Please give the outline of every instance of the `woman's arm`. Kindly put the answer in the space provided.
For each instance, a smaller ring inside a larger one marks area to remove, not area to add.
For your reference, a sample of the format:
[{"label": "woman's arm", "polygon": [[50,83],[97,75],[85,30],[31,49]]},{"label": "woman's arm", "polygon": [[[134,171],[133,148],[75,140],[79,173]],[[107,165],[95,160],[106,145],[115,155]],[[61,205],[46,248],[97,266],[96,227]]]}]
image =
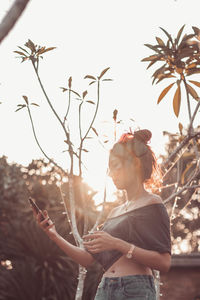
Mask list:
[{"label": "woman's arm", "polygon": [[75,246],[67,241],[57,233],[54,223],[52,222],[48,216],[48,215],[47,211],[44,211],[45,220],[41,221],[41,213],[37,214],[33,211],[38,224],[44,232],[48,235],[50,239],[56,243],[60,249],[64,251],[73,261],[85,267],[87,267],[91,264],[93,263],[94,259],[91,254],[87,252],[87,251],[76,246]]},{"label": "woman's arm", "polygon": [[92,264],[94,260],[91,254],[89,253],[85,250],[73,245],[67,241],[57,233],[54,236],[50,237],[58,246],[58,247],[66,253],[72,260],[81,265],[85,267],[87,267],[91,264]]},{"label": "woman's arm", "polygon": [[[127,242],[117,238],[113,237],[109,234],[102,231],[98,231],[93,234],[90,234],[84,237],[84,239],[93,239],[90,241],[83,243],[86,248],[93,254],[98,253],[105,250],[117,250],[126,255],[131,248],[131,244]],[[158,270],[164,273],[168,272],[171,262],[171,257],[169,253],[161,253],[154,251],[148,250],[141,248],[135,246],[133,252],[133,256],[131,259],[138,263],[142,264],[150,268]]]}]

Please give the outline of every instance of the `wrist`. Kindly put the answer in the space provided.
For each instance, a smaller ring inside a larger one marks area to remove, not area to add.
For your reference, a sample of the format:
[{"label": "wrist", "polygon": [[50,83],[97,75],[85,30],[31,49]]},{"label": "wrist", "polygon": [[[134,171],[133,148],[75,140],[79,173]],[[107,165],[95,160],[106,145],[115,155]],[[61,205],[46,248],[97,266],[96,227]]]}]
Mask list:
[{"label": "wrist", "polygon": [[130,249],[131,245],[131,244],[127,242],[117,238],[115,238],[115,250],[117,250],[123,253],[123,254],[127,254]]},{"label": "wrist", "polygon": [[58,239],[59,235],[57,232],[55,232],[53,233],[47,234],[52,241],[56,241]]}]

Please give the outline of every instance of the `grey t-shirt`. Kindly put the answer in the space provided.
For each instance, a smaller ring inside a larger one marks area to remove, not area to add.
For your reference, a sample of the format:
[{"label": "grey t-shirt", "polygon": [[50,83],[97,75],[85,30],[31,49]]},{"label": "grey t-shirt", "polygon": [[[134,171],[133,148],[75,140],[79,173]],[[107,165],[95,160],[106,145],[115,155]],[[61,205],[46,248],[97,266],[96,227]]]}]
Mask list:
[{"label": "grey t-shirt", "polygon": [[[123,213],[122,215],[110,218],[107,218],[101,230],[106,232],[115,237],[123,240],[133,244],[139,247],[144,249],[156,251],[161,253],[165,253],[167,252],[171,254],[171,247],[170,224],[169,217],[165,205],[162,203],[155,203],[142,207]],[[124,254],[116,250],[107,250],[96,254],[91,253],[94,258],[100,263],[105,271]]]}]

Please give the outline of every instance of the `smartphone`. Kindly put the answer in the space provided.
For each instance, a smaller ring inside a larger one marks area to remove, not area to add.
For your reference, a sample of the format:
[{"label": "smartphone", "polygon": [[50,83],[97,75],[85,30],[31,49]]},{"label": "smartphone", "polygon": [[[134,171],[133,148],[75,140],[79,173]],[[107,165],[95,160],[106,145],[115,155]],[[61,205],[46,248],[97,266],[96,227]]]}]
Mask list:
[{"label": "smartphone", "polygon": [[[28,198],[30,204],[38,215],[39,212],[41,215],[41,220],[42,222],[45,218],[45,217],[41,210],[37,205],[34,200],[30,197],[29,196],[29,200]],[[48,222],[46,226],[49,226],[50,225]]]}]

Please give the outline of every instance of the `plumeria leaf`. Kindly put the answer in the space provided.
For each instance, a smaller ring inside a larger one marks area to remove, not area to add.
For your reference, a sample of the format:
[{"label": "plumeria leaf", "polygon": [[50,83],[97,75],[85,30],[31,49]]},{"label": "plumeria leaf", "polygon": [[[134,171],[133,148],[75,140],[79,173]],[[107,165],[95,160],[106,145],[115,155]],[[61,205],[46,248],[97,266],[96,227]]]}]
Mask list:
[{"label": "plumeria leaf", "polygon": [[191,80],[188,81],[192,83],[198,87],[200,87],[200,82],[195,81]]},{"label": "plumeria leaf", "polygon": [[91,85],[96,82],[96,80],[91,82],[88,84]]},{"label": "plumeria leaf", "polygon": [[113,81],[113,79],[104,79],[101,81]]},{"label": "plumeria leaf", "polygon": [[23,51],[27,53],[29,55],[28,51],[25,49],[19,46],[17,47],[19,48]]},{"label": "plumeria leaf", "polygon": [[159,45],[161,46],[165,46],[165,45],[162,39],[158,37],[156,37],[156,39]]},{"label": "plumeria leaf", "polygon": [[80,94],[73,90],[70,90],[70,91],[79,97],[81,97]]},{"label": "plumeria leaf", "polygon": [[23,106],[22,106],[15,110],[15,112],[16,112],[24,108],[25,107],[27,106],[25,105]]},{"label": "plumeria leaf", "polygon": [[159,50],[154,46],[149,44],[144,44],[145,46],[158,53],[161,54],[161,51]]},{"label": "plumeria leaf", "polygon": [[181,136],[182,135],[183,127],[182,123],[179,123],[178,125]]},{"label": "plumeria leaf", "polygon": [[97,131],[93,126],[92,129],[97,136],[99,136]]},{"label": "plumeria leaf", "polygon": [[175,93],[174,95],[173,102],[173,109],[176,116],[177,117],[178,117],[180,109],[181,99],[181,94],[180,83],[179,83]]},{"label": "plumeria leaf", "polygon": [[84,91],[82,95],[83,99],[84,99],[88,92],[86,91],[88,90]]},{"label": "plumeria leaf", "polygon": [[66,91],[69,90],[63,87],[60,87],[64,93]]},{"label": "plumeria leaf", "polygon": [[28,97],[26,96],[22,96],[27,104],[28,104]]},{"label": "plumeria leaf", "polygon": [[173,41],[171,36],[166,30],[161,27],[159,28],[166,34],[169,39],[169,40],[173,45]]},{"label": "plumeria leaf", "polygon": [[96,77],[95,77],[91,75],[87,75],[83,78],[86,79],[91,79],[96,80]]},{"label": "plumeria leaf", "polygon": [[101,72],[101,73],[99,77],[100,80],[104,74],[111,68],[109,67],[105,69]]},{"label": "plumeria leaf", "polygon": [[70,76],[68,80],[68,86],[71,90],[72,81],[72,77]]},{"label": "plumeria leaf", "polygon": [[92,104],[94,104],[96,103],[90,100],[85,101]]},{"label": "plumeria leaf", "polygon": [[161,103],[160,102],[168,92],[174,84],[173,82],[172,84],[171,84],[164,89],[161,93],[157,101],[157,104]]},{"label": "plumeria leaf", "polygon": [[196,100],[200,99],[199,98],[197,92],[192,88],[194,87],[190,86],[187,82],[186,86],[187,84],[187,89],[190,95]]},{"label": "plumeria leaf", "polygon": [[178,43],[180,39],[182,33],[185,26],[184,24],[179,31],[177,35],[176,42],[178,46]]},{"label": "plumeria leaf", "polygon": [[19,51],[15,51],[13,52],[23,56],[27,57],[26,54],[22,53],[24,52]]},{"label": "plumeria leaf", "polygon": [[38,107],[40,106],[36,103],[31,103],[31,105],[38,106]]}]

